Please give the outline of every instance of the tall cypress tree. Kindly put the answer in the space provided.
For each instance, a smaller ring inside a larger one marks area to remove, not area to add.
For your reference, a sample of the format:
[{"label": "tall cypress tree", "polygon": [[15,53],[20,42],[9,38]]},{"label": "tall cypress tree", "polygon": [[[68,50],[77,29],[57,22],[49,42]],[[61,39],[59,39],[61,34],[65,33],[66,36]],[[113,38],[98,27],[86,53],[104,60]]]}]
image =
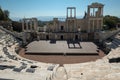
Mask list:
[{"label": "tall cypress tree", "polygon": [[4,20],[4,13],[1,8],[0,6],[0,20]]},{"label": "tall cypress tree", "polygon": [[9,20],[9,11],[8,10],[4,10],[4,20]]},{"label": "tall cypress tree", "polygon": [[4,12],[0,6],[0,20],[6,21],[10,20],[9,17],[9,11],[8,10],[4,10]]}]

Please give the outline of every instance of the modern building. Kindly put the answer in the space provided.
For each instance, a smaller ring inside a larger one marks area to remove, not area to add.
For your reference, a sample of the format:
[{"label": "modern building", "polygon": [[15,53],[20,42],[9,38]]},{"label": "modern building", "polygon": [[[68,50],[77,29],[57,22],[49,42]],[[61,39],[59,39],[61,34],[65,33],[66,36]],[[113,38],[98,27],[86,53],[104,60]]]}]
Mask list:
[{"label": "modern building", "polygon": [[46,26],[48,26],[42,30],[38,31],[37,29],[38,25],[37,19],[35,18],[27,19],[23,19],[22,26],[23,32],[24,32],[26,36],[26,40],[29,34],[29,37],[31,37],[30,34],[33,33],[35,34],[37,39],[40,40],[82,40],[80,41],[84,40],[88,41],[89,40],[99,40],[99,31],[101,31],[103,24],[103,9],[104,5],[100,3],[93,3],[90,5],[88,5],[88,7],[87,11],[82,19],[77,19],[76,16],[76,8],[74,7],[67,7],[67,12],[65,21],[61,21],[57,18],[54,18],[52,22],[47,24]]}]

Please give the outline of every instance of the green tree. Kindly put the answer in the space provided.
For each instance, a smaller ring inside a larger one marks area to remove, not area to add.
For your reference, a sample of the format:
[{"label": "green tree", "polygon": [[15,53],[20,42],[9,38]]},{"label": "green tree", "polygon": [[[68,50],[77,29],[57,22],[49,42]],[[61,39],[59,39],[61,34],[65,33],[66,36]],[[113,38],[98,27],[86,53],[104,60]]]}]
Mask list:
[{"label": "green tree", "polygon": [[6,21],[10,20],[9,17],[9,11],[8,10],[4,10],[4,12],[0,6],[0,20]]},{"label": "green tree", "polygon": [[22,30],[22,23],[17,21],[12,21],[12,26],[14,31],[21,32]]},{"label": "green tree", "polygon": [[116,24],[119,23],[120,23],[120,18],[119,18],[115,16],[106,15],[104,18],[103,23],[104,21],[104,25],[106,25],[107,29],[116,28]]},{"label": "green tree", "polygon": [[4,20],[9,20],[9,11],[8,10],[4,10]]},{"label": "green tree", "polygon": [[1,8],[0,6],[0,20],[4,20],[4,13],[2,9]]}]

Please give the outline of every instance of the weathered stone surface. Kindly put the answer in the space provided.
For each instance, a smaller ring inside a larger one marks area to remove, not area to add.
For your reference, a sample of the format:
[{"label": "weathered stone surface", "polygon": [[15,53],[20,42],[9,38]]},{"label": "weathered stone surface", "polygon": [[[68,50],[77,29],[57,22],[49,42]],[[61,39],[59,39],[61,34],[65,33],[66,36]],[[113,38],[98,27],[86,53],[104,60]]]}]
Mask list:
[{"label": "weathered stone surface", "polygon": [[[15,67],[14,69],[10,68],[6,68],[6,69],[1,68],[0,73],[1,74],[0,77],[1,78],[24,80],[120,80],[120,63],[116,60],[110,63],[110,59],[118,59],[120,56],[120,47],[117,48],[112,50],[109,54],[101,59],[99,59],[93,62],[89,62],[76,64],[64,64],[64,66],[63,67],[56,67],[57,66],[56,65],[39,62],[36,62],[31,60],[25,59],[16,54],[15,49],[16,45],[18,46],[15,39],[11,36],[7,34],[3,33],[5,34],[0,35],[0,56],[3,56],[1,57],[0,58],[0,65],[16,66]],[[38,67],[32,69],[29,67],[32,65],[36,65]],[[51,68],[50,68],[51,66],[55,66],[56,68],[57,69]],[[22,65],[25,64],[28,66],[23,66],[20,68],[21,64]],[[46,69],[48,69],[48,68],[52,69],[51,71]],[[11,46],[10,48],[9,46],[10,44]],[[2,49],[6,48],[5,49],[5,50]],[[18,58],[17,60],[15,59]],[[29,69],[28,71],[26,70]],[[35,73],[30,73],[33,72]],[[52,73],[55,72],[54,74]],[[9,45],[8,44],[9,42]],[[15,43],[17,44],[14,44]],[[116,61],[118,62],[115,62]]]}]

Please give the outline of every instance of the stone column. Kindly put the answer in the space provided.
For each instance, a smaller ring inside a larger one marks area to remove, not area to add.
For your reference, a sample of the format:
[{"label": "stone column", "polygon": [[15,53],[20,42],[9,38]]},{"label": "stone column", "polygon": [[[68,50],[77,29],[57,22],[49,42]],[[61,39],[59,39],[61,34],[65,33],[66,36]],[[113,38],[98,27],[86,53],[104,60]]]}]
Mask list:
[{"label": "stone column", "polygon": [[76,18],[76,7],[74,10],[74,18]]},{"label": "stone column", "polygon": [[68,20],[66,20],[67,31],[68,33]]},{"label": "stone column", "polygon": [[88,17],[90,17],[90,7],[88,5]]},{"label": "stone column", "polygon": [[36,21],[34,20],[33,19],[34,23],[34,29],[32,30],[36,30]]},{"label": "stone column", "polygon": [[94,31],[94,19],[93,21],[93,33]]},{"label": "stone column", "polygon": [[68,7],[67,10],[66,18],[68,18]]},{"label": "stone column", "polygon": [[28,43],[26,41],[26,33],[24,31],[23,36],[23,44],[24,44]]},{"label": "stone column", "polygon": [[88,32],[90,32],[90,20],[88,20]]},{"label": "stone column", "polygon": [[101,8],[99,6],[98,11],[98,17],[102,16],[101,15]]},{"label": "stone column", "polygon": [[34,21],[34,31],[37,31],[37,19],[32,20]]},{"label": "stone column", "polygon": [[38,22],[36,18],[36,20],[36,29],[35,29],[37,32]]},{"label": "stone column", "polygon": [[29,21],[25,20],[26,26],[26,30],[28,30],[28,22]]},{"label": "stone column", "polygon": [[30,29],[32,32],[32,20],[30,18]]},{"label": "stone column", "polygon": [[101,28],[102,30],[103,22],[103,18],[101,21]]},{"label": "stone column", "polygon": [[103,16],[103,8],[101,6],[101,16]]},{"label": "stone column", "polygon": [[75,31],[76,23],[74,19],[74,33]]},{"label": "stone column", "polygon": [[24,33],[24,18],[22,21],[22,30]]},{"label": "stone column", "polygon": [[70,17],[72,17],[72,9],[70,7]]},{"label": "stone column", "polygon": [[93,15],[95,18],[95,9],[93,7]]},{"label": "stone column", "polygon": [[37,36],[37,40],[40,40],[40,37],[38,33]]},{"label": "stone column", "polygon": [[97,24],[97,30],[99,30],[99,27],[98,20],[96,20]]}]

